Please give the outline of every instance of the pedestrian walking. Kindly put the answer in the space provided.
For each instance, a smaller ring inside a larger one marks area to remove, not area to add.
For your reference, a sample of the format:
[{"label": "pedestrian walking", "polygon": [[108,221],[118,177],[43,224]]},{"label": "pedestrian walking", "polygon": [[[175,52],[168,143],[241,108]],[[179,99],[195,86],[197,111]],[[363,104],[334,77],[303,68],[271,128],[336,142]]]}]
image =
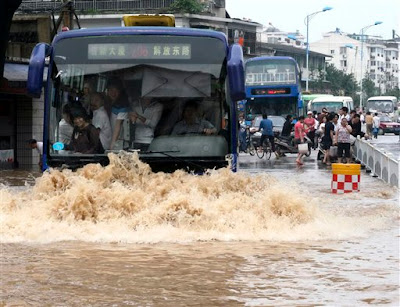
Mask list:
[{"label": "pedestrian walking", "polygon": [[373,122],[373,117],[371,113],[372,112],[367,112],[365,118],[366,129],[366,133],[368,136],[368,138],[372,138]]},{"label": "pedestrian walking", "polygon": [[373,119],[373,135],[375,139],[377,139],[379,130],[380,123],[380,119],[377,112],[376,114],[375,112]]},{"label": "pedestrian walking", "polygon": [[[294,128],[295,130],[295,135],[294,142],[297,147],[299,146],[297,145],[304,143],[304,139],[306,132],[305,133],[304,120],[304,116],[300,116],[297,121]],[[296,163],[299,165],[303,165],[302,158],[304,154],[298,152]]]}]

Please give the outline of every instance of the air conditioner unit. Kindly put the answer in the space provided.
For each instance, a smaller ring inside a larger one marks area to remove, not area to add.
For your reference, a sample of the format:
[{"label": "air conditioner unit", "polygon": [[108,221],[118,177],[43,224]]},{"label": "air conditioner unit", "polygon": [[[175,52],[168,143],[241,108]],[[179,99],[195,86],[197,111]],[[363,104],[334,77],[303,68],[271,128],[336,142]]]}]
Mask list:
[{"label": "air conditioner unit", "polygon": [[343,58],[347,58],[347,55],[345,54],[343,54]]}]

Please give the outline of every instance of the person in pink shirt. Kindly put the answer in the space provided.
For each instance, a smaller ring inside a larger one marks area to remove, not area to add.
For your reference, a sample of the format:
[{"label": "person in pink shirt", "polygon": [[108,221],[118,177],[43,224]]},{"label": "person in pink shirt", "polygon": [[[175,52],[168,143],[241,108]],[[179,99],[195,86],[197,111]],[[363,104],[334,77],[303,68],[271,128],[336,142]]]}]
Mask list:
[{"label": "person in pink shirt", "polygon": [[[304,116],[300,116],[298,121],[296,123],[294,128],[295,132],[295,137],[294,141],[296,146],[299,144],[304,142],[304,138],[306,133],[305,131],[304,122]],[[296,161],[298,165],[302,165],[303,164],[302,160],[303,154],[298,153],[298,155]]]},{"label": "person in pink shirt", "polygon": [[314,149],[316,148],[314,143],[315,135],[315,127],[316,121],[314,117],[312,111],[308,111],[307,116],[308,117],[304,119],[304,123],[307,127],[306,131],[307,135],[310,139],[312,143],[312,145]]}]

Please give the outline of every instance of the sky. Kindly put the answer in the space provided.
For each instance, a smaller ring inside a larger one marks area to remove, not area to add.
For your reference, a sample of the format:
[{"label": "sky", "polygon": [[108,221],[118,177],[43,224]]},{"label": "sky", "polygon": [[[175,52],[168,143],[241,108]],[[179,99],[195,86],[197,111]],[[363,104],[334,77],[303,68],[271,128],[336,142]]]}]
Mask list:
[{"label": "sky", "polygon": [[309,39],[310,43],[322,39],[322,34],[327,32],[334,31],[338,27],[342,32],[351,33],[360,33],[361,29],[378,21],[383,23],[372,27],[366,31],[366,34],[381,36],[385,39],[392,39],[392,30],[396,30],[397,35],[400,35],[400,0],[288,0],[226,0],[226,8],[229,14],[233,18],[247,18],[265,25],[271,24],[275,27],[286,32],[294,32],[297,30],[306,37],[306,26],[304,21],[308,15],[321,10],[325,7],[332,7],[332,10],[317,14],[309,23]]}]

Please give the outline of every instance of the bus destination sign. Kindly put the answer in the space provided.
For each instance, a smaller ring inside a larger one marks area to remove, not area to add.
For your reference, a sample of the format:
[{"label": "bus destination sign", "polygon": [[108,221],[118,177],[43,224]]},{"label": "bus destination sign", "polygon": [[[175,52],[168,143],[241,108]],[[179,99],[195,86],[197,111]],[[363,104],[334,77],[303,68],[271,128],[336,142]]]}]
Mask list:
[{"label": "bus destination sign", "polygon": [[122,43],[120,44],[88,44],[88,59],[90,60],[135,59],[177,59],[182,60],[191,59],[191,44],[161,44],[139,43]]},{"label": "bus destination sign", "polygon": [[252,95],[276,95],[289,94],[291,93],[291,89],[289,88],[255,88],[257,89],[252,89],[251,92]]}]

